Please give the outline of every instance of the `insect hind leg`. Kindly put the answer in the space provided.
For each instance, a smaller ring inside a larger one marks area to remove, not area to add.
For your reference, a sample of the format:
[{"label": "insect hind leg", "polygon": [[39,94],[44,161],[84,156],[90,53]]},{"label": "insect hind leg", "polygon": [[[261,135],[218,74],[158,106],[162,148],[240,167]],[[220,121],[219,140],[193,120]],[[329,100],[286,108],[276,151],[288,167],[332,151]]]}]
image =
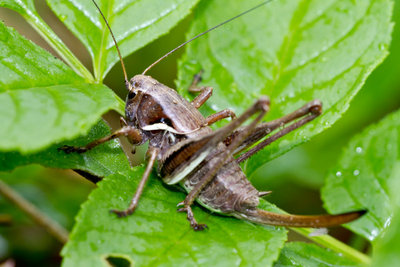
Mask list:
[{"label": "insect hind leg", "polygon": [[227,135],[238,127],[254,114],[259,113],[259,115],[247,126],[245,128],[229,146],[223,146],[224,148],[218,156],[218,159],[213,164],[212,168],[210,168],[188,194],[183,202],[182,202],[177,205],[184,206],[177,211],[187,212],[187,218],[190,222],[191,226],[194,230],[202,230],[206,227],[202,224],[198,224],[194,217],[193,213],[190,207],[201,192],[214,178],[235,150],[252,131],[263,117],[269,109],[269,100],[266,98],[261,98],[251,107],[235,120],[218,131],[214,135],[214,141],[222,142]]},{"label": "insect hind leg", "polygon": [[[239,151],[243,150],[252,145],[270,133],[277,128],[284,127],[280,130],[271,136],[259,143],[255,146],[249,150],[238,157],[237,160],[238,163],[242,162],[250,157],[268,145],[287,134],[297,129],[318,117],[322,112],[322,104],[320,100],[314,100],[309,102],[300,108],[291,113],[273,121],[260,124],[255,129],[252,134],[248,136],[241,145]],[[230,138],[234,140],[236,135],[242,131],[240,128],[237,132],[235,132],[229,137],[226,140]],[[238,151],[235,151],[236,154]],[[231,140],[228,142],[232,142]]]}]

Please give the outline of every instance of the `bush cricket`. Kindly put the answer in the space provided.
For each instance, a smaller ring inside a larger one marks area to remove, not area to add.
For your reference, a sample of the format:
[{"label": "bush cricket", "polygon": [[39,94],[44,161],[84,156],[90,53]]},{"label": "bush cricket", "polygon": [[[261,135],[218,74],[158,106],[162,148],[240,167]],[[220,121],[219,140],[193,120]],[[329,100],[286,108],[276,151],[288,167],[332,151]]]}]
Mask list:
[{"label": "bush cricket", "polygon": [[[110,135],[81,147],[64,146],[60,149],[68,153],[75,152],[82,153],[102,143],[121,136],[126,136],[133,146],[149,142],[147,154],[149,159],[143,176],[127,210],[112,210],[119,218],[132,214],[138,205],[139,200],[154,164],[158,161],[158,174],[167,185],[180,184],[188,193],[184,201],[178,204],[180,212],[185,212],[192,228],[197,231],[205,229],[207,225],[198,223],[194,217],[191,206],[196,201],[211,211],[261,224],[294,227],[328,227],[342,224],[356,219],[365,213],[365,211],[357,211],[336,215],[325,215],[305,216],[274,213],[258,209],[259,198],[270,192],[260,192],[252,186],[238,164],[279,138],[311,121],[322,113],[322,103],[318,100],[314,100],[285,116],[269,122],[260,122],[269,109],[269,101],[267,97],[261,97],[238,118],[231,110],[226,109],[204,118],[198,110],[212,94],[212,87],[198,87],[201,77],[201,73],[195,76],[189,90],[200,94],[189,102],[172,89],[145,75],[148,70],[172,53],[197,38],[270,2],[266,1],[197,35],[169,52],[149,66],[144,72],[128,80],[123,60],[114,36],[108,23],[96,2],[93,1],[110,31],[120,58],[126,85],[129,92],[126,101],[125,118],[121,118],[121,128]],[[208,126],[227,117],[233,118],[230,123],[215,131]],[[252,120],[250,124],[243,126],[246,120]],[[256,118],[250,119],[255,114]],[[274,130],[278,131],[270,135]],[[236,159],[233,155],[239,155]]]}]

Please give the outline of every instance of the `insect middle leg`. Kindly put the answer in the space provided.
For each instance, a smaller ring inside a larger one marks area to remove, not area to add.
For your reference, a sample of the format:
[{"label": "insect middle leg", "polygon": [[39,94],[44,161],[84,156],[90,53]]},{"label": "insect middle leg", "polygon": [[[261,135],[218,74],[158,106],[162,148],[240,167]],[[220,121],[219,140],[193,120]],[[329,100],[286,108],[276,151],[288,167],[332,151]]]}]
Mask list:
[{"label": "insect middle leg", "polygon": [[190,208],[194,201],[206,185],[210,183],[219,170],[226,162],[232,154],[235,149],[243,142],[267,112],[269,103],[268,99],[261,99],[237,119],[215,133],[215,135],[218,139],[218,143],[223,141],[228,133],[224,132],[225,129],[233,130],[245,121],[252,115],[258,112],[261,113],[247,126],[228,147],[222,146],[225,148],[218,156],[218,160],[214,163],[212,168],[209,169],[202,178],[189,193],[183,202],[178,204],[184,207],[177,211],[186,212],[187,214],[187,218],[190,222],[191,227],[195,230],[203,230],[207,225],[197,223]]}]

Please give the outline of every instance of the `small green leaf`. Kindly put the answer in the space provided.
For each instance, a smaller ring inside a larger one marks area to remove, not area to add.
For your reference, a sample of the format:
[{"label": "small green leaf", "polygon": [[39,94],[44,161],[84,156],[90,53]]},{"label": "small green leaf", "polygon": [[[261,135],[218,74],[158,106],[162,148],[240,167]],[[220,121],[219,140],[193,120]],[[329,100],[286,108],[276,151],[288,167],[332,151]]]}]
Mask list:
[{"label": "small green leaf", "polygon": [[[332,125],[347,109],[351,100],[361,87],[369,74],[386,57],[392,28],[390,20],[393,2],[389,0],[360,0],[302,1],[274,1],[246,16],[242,17],[190,44],[184,57],[179,64],[178,88],[185,93],[195,73],[204,70],[202,85],[214,86],[214,96],[207,102],[208,114],[227,108],[232,108],[239,114],[262,95],[268,95],[271,99],[271,110],[267,118],[271,120],[292,112],[307,102],[316,99],[322,100],[324,107],[323,115],[313,122],[276,142],[247,161],[246,170],[248,174],[252,173],[266,162],[308,139]],[[215,25],[222,20],[220,14],[224,14],[224,18],[229,18],[257,4],[258,0],[244,1],[201,1],[188,37],[190,37]]]},{"label": "small green leaf", "polygon": [[[156,0],[120,1],[97,1],[113,31],[121,51],[123,57],[130,54],[166,33],[189,13],[198,0],[166,0],[160,1]],[[98,81],[103,80],[105,76],[118,59],[117,51],[107,28],[99,12],[91,1],[77,1],[53,0],[47,2],[50,7],[65,24],[83,43],[87,48],[93,60],[95,76]]]},{"label": "small green leaf", "polygon": [[314,244],[308,243],[294,242],[290,242],[285,245],[281,252],[280,256],[274,267],[289,266],[319,267],[328,266],[361,266],[327,249],[322,248]]},{"label": "small green leaf", "polygon": [[22,37],[13,30],[0,23],[0,120],[2,124],[0,131],[0,149],[4,151],[17,150],[24,153],[37,151],[59,141],[73,138],[85,133],[97,122],[102,114],[111,109],[119,110],[123,109],[120,100],[113,92],[103,85],[91,85],[86,83],[62,62],[56,59],[47,52]]},{"label": "small green leaf", "polygon": [[98,177],[104,177],[116,173],[122,172],[124,173],[129,171],[130,167],[128,160],[121,148],[117,140],[112,140],[89,151],[81,154],[75,153],[67,154],[62,151],[58,151],[58,148],[64,145],[72,145],[76,146],[85,145],[89,142],[100,138],[110,134],[110,129],[103,121],[99,121],[90,131],[87,136],[81,137],[73,141],[66,142],[56,144],[45,150],[40,152],[27,155],[23,155],[18,152],[8,152],[0,153],[0,171],[10,171],[19,166],[35,163],[48,167],[56,168],[82,170]]},{"label": "small green leaf", "polygon": [[374,241],[388,226],[393,213],[390,196],[390,185],[391,179],[399,177],[400,173],[400,111],[397,111],[384,119],[376,125],[370,126],[361,133],[353,138],[344,151],[335,169],[329,173],[326,179],[326,184],[322,191],[322,195],[326,208],[332,213],[337,213],[354,210],[367,209],[368,213],[358,220],[348,225],[347,227],[372,241]]},{"label": "small green leaf", "polygon": [[62,252],[64,259],[63,266],[107,266],[104,259],[111,255],[130,259],[135,266],[199,266],[249,266],[253,265],[270,266],[277,258],[286,238],[286,229],[278,227],[259,226],[233,218],[215,215],[211,215],[196,205],[193,210],[197,220],[208,225],[209,229],[202,232],[196,232],[191,229],[185,215],[176,211],[176,205],[185,198],[185,194],[178,192],[173,192],[162,185],[161,181],[153,175],[150,179],[135,213],[127,218],[118,218],[109,212],[110,209],[126,209],[145,168],[138,166],[128,176],[120,175],[113,175],[105,178],[91,194],[88,201],[84,204],[78,216],[76,225],[70,236],[70,240]]}]

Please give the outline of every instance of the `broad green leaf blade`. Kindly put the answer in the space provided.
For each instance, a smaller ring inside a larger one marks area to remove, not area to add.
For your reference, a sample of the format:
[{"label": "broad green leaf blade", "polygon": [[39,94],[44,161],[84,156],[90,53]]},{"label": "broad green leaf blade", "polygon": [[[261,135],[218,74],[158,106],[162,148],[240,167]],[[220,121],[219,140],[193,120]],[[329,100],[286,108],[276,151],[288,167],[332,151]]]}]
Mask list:
[{"label": "broad green leaf blade", "polygon": [[[389,183],[390,187],[389,192],[390,192],[392,208],[394,212],[394,215],[387,230],[380,237],[375,243],[373,257],[373,266],[397,266],[400,261],[400,197],[399,193],[400,187],[400,181],[399,176],[393,178]],[[398,163],[396,167],[398,172],[400,172],[400,164]]]},{"label": "broad green leaf blade", "polygon": [[[123,57],[130,54],[166,33],[189,13],[198,0],[163,0],[165,1],[152,0],[104,1],[97,1],[113,31],[120,48]],[[99,12],[91,1],[65,0],[59,0],[55,1],[47,1],[49,6],[66,25],[84,44],[87,48],[93,60],[94,71],[96,79],[101,81],[118,59],[117,51],[107,28]]]},{"label": "broad green leaf blade", "polygon": [[258,226],[229,217],[212,215],[195,205],[194,212],[198,221],[207,223],[209,229],[202,232],[196,232],[191,229],[185,215],[176,211],[176,204],[184,199],[185,194],[178,192],[173,192],[162,185],[161,181],[154,176],[151,177],[142,197],[138,208],[132,216],[120,219],[108,211],[113,208],[122,209],[126,208],[145,169],[137,166],[128,176],[114,175],[105,178],[92,193],[77,217],[77,223],[70,236],[70,240],[63,250],[64,266],[107,266],[105,259],[111,255],[130,259],[135,266],[199,266],[249,266],[253,265],[270,266],[277,258],[286,238],[286,229],[277,227]]},{"label": "broad green leaf blade", "polygon": [[42,19],[36,10],[33,0],[0,0],[0,6],[11,9],[19,13],[52,47],[61,57],[76,73],[85,78],[89,81],[93,81],[93,76],[72,53],[65,45],[62,41]]},{"label": "broad green leaf blade", "polygon": [[368,213],[358,220],[348,225],[348,228],[373,241],[387,228],[390,223],[393,212],[389,191],[390,187],[389,181],[394,178],[398,179],[400,172],[400,142],[400,111],[397,111],[384,119],[376,125],[370,126],[361,133],[353,138],[344,151],[335,169],[329,173],[326,179],[326,183],[322,191],[322,195],[326,208],[332,213],[361,209],[367,209]]},{"label": "broad green leaf blade", "polygon": [[1,22],[0,27],[0,49],[1,53],[0,64],[0,120],[2,124],[0,131],[0,150],[7,151],[17,150],[24,153],[37,151],[59,141],[73,138],[85,133],[99,120],[100,116],[110,109],[123,110],[120,100],[113,92],[103,85],[91,85],[86,83],[70,69],[47,52],[22,37],[12,29],[5,27]]},{"label": "broad green leaf blade", "polygon": [[381,240],[377,240],[376,249],[374,249],[374,257],[372,266],[378,267],[383,266],[397,266],[400,261],[400,213],[397,212],[393,219],[389,228]]},{"label": "broad green leaf blade", "polygon": [[103,177],[118,173],[125,173],[129,171],[130,167],[128,160],[121,148],[117,140],[112,140],[89,151],[81,154],[75,153],[67,154],[62,151],[58,151],[58,148],[67,144],[77,146],[85,145],[90,142],[110,134],[110,128],[101,120],[91,129],[87,136],[81,137],[73,141],[66,142],[56,144],[45,150],[40,152],[27,155],[23,155],[18,152],[8,152],[0,153],[0,171],[10,171],[17,167],[34,163],[40,164],[44,166],[53,168],[72,169],[84,171],[99,177]]},{"label": "broad green leaf blade", "polygon": [[[392,26],[390,19],[393,3],[389,0],[341,0],[315,1],[274,1],[248,15],[243,17],[189,45],[186,53],[180,63],[179,71],[178,88],[183,92],[188,88],[194,74],[204,69],[202,85],[214,86],[214,96],[207,102],[208,114],[226,108],[232,108],[239,114],[248,107],[261,95],[268,95],[271,99],[271,110],[267,118],[271,120],[293,111],[309,101],[316,99],[322,100],[324,107],[324,114],[315,121],[274,143],[248,161],[246,167],[248,174],[252,173],[264,163],[298,145],[332,125],[347,109],[351,100],[361,87],[368,75],[383,59],[387,54]],[[233,1],[203,1],[199,7],[188,37],[209,28],[225,18],[229,18],[248,8],[256,5],[259,1]]]},{"label": "broad green leaf blade", "polygon": [[287,266],[317,267],[330,266],[361,266],[341,256],[336,253],[329,250],[310,243],[290,242],[285,245],[281,252],[280,256],[274,267]]}]

